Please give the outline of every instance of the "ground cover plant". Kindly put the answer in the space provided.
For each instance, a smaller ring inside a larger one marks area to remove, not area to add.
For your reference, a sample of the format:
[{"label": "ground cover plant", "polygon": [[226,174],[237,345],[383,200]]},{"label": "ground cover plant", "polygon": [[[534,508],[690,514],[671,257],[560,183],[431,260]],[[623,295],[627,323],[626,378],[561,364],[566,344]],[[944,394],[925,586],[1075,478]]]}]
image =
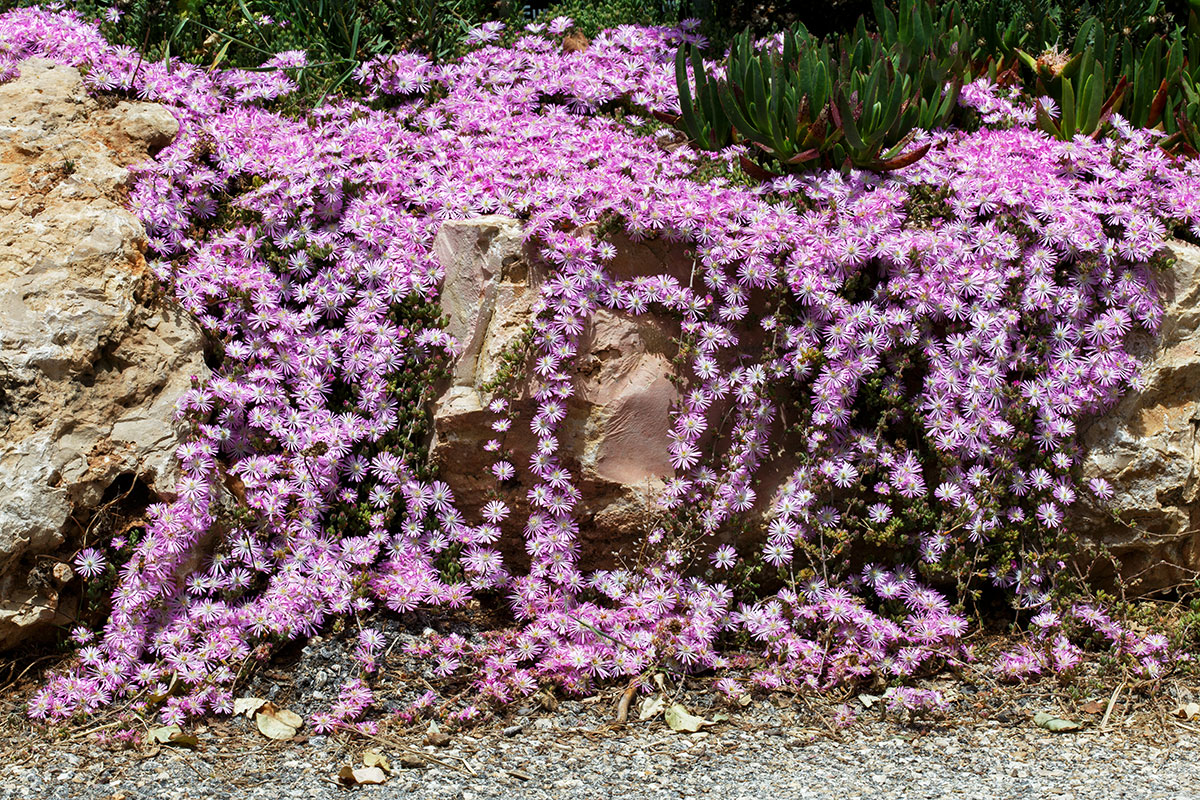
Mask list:
[{"label": "ground cover plant", "polygon": [[1109,33],[1113,21],[1091,16],[1068,39],[1048,20],[1040,27],[1017,28],[1018,16],[1006,26],[982,20],[989,30],[1003,30],[997,37],[981,36],[956,2],[937,7],[915,0],[900,3],[896,13],[881,0],[874,0],[870,28],[864,15],[847,34],[819,39],[800,23],[770,38],[756,41],[747,30],[735,38],[726,59],[706,64],[696,44],[678,48],[675,62],[680,115],[658,115],[684,129],[696,147],[717,151],[732,143],[746,143],[755,159],[741,162],[755,177],[847,165],[877,171],[905,167],[924,155],[930,145],[909,147],[917,132],[952,127],[965,115],[957,100],[963,84],[985,75],[990,83],[1021,85],[1034,100],[1037,127],[1056,138],[1070,141],[1078,134],[1095,137],[1108,127],[1113,113],[1124,112],[1127,124],[1164,131],[1160,147],[1196,156],[1200,121],[1200,19],[1192,12],[1185,26],[1139,38]]},{"label": "ground cover plant", "polygon": [[[475,28],[469,53],[442,65],[411,51],[371,59],[353,73],[363,97],[329,102],[303,115],[284,113],[304,52],[274,54],[261,70],[207,69],[109,44],[95,25],[68,13],[33,8],[0,16],[0,65],[10,76],[20,60],[37,54],[81,67],[90,89],[164,102],[181,121],[178,139],[138,170],[129,203],[147,227],[155,272],[220,345],[222,365],[180,402],[193,434],[178,454],[183,471],[176,500],[150,506],[147,526],[117,540],[87,542],[74,561],[87,580],[111,582],[111,612],[101,626],[72,631],[79,653],[31,702],[34,718],[56,720],[115,706],[172,723],[234,708],[230,686],[243,666],[282,641],[314,633],[335,618],[503,597],[516,623],[471,640],[450,634],[413,647],[443,675],[471,673],[476,699],[455,711],[461,723],[548,683],[578,693],[605,679],[635,680],[656,670],[716,673],[718,690],[735,701],[754,689],[830,687],[878,677],[896,684],[889,700],[914,714],[937,707],[937,695],[902,687],[909,677],[972,659],[965,603],[987,585],[1005,590],[1037,636],[987,666],[1005,677],[1071,672],[1096,643],[1150,680],[1177,658],[1164,636],[1134,634],[1101,608],[1065,594],[1060,563],[1073,545],[1066,512],[1084,493],[1105,500],[1112,487],[1077,480],[1076,426],[1139,384],[1137,360],[1124,348],[1131,332],[1155,330],[1163,313],[1157,290],[1167,235],[1200,236],[1200,168],[1157,147],[1158,135],[1112,116],[1103,136],[1058,140],[1036,129],[1036,99],[980,78],[960,91],[981,127],[914,132],[922,159],[884,174],[838,168],[758,180],[741,171],[742,144],[707,153],[685,144],[654,118],[680,114],[675,52],[696,38],[694,29],[622,27],[599,34],[582,49],[563,46],[573,27],[566,17],[508,32],[500,22]],[[532,511],[520,524],[532,566],[516,572],[495,544],[511,508],[462,509],[420,457],[430,382],[454,345],[437,325],[440,268],[429,247],[441,222],[492,213],[516,217],[552,273],[541,288],[527,369],[539,389],[535,418],[514,418],[499,390],[492,405],[496,481],[513,475],[503,433],[524,424],[538,436]],[[555,436],[571,393],[576,338],[599,308],[677,316],[691,376],[676,421],[662,525],[647,530],[644,557],[626,569],[596,570],[578,560],[575,481]],[[596,230],[670,239],[692,249],[697,267],[690,285],[665,275],[619,282],[605,269],[615,250]],[[350,682],[316,729],[363,725],[383,636],[368,625],[359,632],[363,677]],[[786,439],[796,466],[775,496],[759,498],[756,477]],[[763,545],[705,546],[719,533],[761,523]],[[851,572],[843,555],[865,542],[879,558]],[[228,475],[244,486],[244,503],[220,501]],[[222,531],[213,552],[200,552],[209,532]],[[768,347],[738,347],[753,331]]]}]

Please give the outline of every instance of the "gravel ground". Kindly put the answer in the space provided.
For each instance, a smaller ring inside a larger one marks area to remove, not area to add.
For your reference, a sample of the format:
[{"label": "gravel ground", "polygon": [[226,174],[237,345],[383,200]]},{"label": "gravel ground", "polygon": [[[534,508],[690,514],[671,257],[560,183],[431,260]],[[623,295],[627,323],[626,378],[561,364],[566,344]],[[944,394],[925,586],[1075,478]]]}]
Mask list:
[{"label": "gravel ground", "polygon": [[[548,798],[559,800],[714,798],[737,800],[812,798],[1062,798],[1193,800],[1200,798],[1200,719],[1181,721],[1170,713],[1183,704],[1200,701],[1200,678],[1195,670],[1153,687],[1092,676],[1066,688],[1052,683],[1000,687],[980,675],[934,676],[922,685],[940,690],[951,705],[948,717],[935,720],[898,720],[881,715],[881,706],[857,695],[822,699],[777,693],[733,710],[721,707],[704,679],[667,689],[694,714],[710,718],[723,709],[730,717],[697,733],[674,733],[661,717],[640,721],[636,701],[625,725],[615,723],[621,686],[581,700],[529,699],[474,728],[452,733],[439,747],[429,743],[425,722],[406,726],[387,712],[402,709],[431,685],[447,698],[466,685],[433,680],[428,665],[402,655],[404,641],[430,634],[425,625],[471,634],[471,628],[428,619],[415,623],[384,622],[383,627],[393,646],[375,683],[380,734],[372,739],[358,734],[315,735],[307,725],[293,741],[270,741],[246,718],[209,719],[186,729],[199,740],[195,749],[143,744],[120,750],[97,740],[96,728],[110,723],[106,717],[54,731],[27,723],[23,705],[40,680],[32,672],[0,692],[0,800],[223,800],[344,797],[461,800]],[[355,674],[350,635],[317,637],[280,655],[239,687],[236,695],[268,699],[305,717],[328,708],[342,681]],[[343,787],[337,778],[343,766],[362,767],[367,750],[387,757],[391,770],[383,784]],[[1032,723],[1038,710],[1080,722],[1082,731],[1054,735]],[[859,711],[858,722],[845,730],[833,727],[833,707],[844,700]]]},{"label": "gravel ground", "polygon": [[[789,726],[766,728],[735,724],[699,734],[673,734],[659,723],[613,732],[574,728],[531,729],[507,738],[498,730],[455,737],[450,746],[427,754],[449,766],[428,762],[424,768],[396,768],[385,784],[347,789],[335,784],[337,769],[357,757],[369,742],[313,737],[303,744],[280,743],[217,747],[204,740],[198,752],[163,748],[112,754],[51,745],[28,761],[0,768],[0,797],[27,800],[74,798],[121,800],[205,798],[335,798],[354,793],[362,797],[479,800],[487,798],[642,798],[660,800],[671,798],[931,798],[1120,798],[1188,800],[1200,796],[1200,734],[1189,733],[1170,742],[1131,741],[1125,733],[1050,735],[1027,724],[1005,727],[1000,724],[940,725],[919,731],[879,722],[858,726],[838,740]],[[375,747],[396,762],[401,751],[379,743]]]}]

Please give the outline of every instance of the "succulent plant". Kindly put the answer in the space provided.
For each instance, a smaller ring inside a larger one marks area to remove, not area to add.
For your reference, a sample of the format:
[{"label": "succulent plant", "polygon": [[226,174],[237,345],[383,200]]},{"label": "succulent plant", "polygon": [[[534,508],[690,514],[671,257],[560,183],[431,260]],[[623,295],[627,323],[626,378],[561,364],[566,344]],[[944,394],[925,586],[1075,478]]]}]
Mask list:
[{"label": "succulent plant", "polygon": [[[907,74],[914,74],[924,65],[928,65],[926,86],[941,86],[956,77],[960,77],[970,52],[973,35],[971,27],[964,19],[956,2],[940,5],[936,17],[933,5],[923,0],[907,0],[898,5],[898,15],[893,15],[882,0],[873,0],[874,11],[879,32],[879,41],[900,71]],[[865,32],[861,20],[855,36],[862,38]]]},{"label": "succulent plant", "polygon": [[1200,155],[1200,18],[1194,9],[1190,14],[1182,50],[1186,50],[1185,65],[1180,74],[1178,97],[1168,99],[1162,122],[1165,130],[1169,135],[1163,140],[1162,145],[1169,150],[1193,157]]},{"label": "succulent plant", "polygon": [[1098,136],[1113,113],[1120,112],[1134,127],[1158,129],[1167,134],[1161,144],[1171,151],[1192,153],[1200,143],[1195,134],[1200,106],[1200,25],[1193,11],[1187,28],[1167,36],[1151,35],[1137,51],[1130,39],[1107,35],[1099,18],[1085,20],[1069,53],[1052,46],[1036,57],[1018,48],[1017,55],[1032,74],[1032,93],[1051,96],[1063,111],[1059,123],[1051,118],[1042,103],[1038,104],[1038,125],[1049,134],[1064,139],[1079,134]]},{"label": "succulent plant", "polygon": [[857,167],[879,171],[894,169],[913,163],[927,152],[928,146],[904,154],[918,127],[932,128],[944,123],[957,102],[957,84],[934,98],[925,97],[914,91],[924,79],[928,65],[924,63],[916,78],[902,73],[890,59],[879,60],[866,76],[855,72],[849,81],[840,85],[835,104],[836,111],[835,122],[844,134],[844,160]]},{"label": "succulent plant", "polygon": [[930,5],[919,0],[900,4],[898,18],[879,0],[874,1],[879,36],[868,36],[861,18],[852,41],[844,37],[837,107],[841,124],[845,129],[848,161],[858,167],[876,170],[894,169],[918,160],[928,150],[927,146],[902,155],[917,129],[932,130],[947,125],[956,108],[971,32],[969,26],[962,22],[956,2],[943,7],[936,18]]},{"label": "succulent plant", "polygon": [[783,34],[779,51],[757,51],[747,32],[736,38],[730,53],[726,82],[718,89],[721,105],[741,137],[785,164],[799,164],[815,160],[838,140],[840,134],[832,126],[829,105],[833,95],[833,68],[828,46],[818,41],[801,25]]},{"label": "succulent plant", "polygon": [[1184,58],[1182,37],[1177,34],[1168,42],[1164,37],[1156,36],[1149,41],[1143,50],[1140,58],[1135,57],[1131,43],[1126,41],[1122,48],[1122,77],[1127,81],[1128,89],[1122,107],[1122,114],[1136,127],[1155,128],[1163,122],[1169,101],[1180,98],[1180,83],[1183,73]]},{"label": "succulent plant", "polygon": [[1016,50],[1021,49],[1032,52],[1041,52],[1059,40],[1060,32],[1052,18],[1046,15],[1039,16],[1036,21],[1027,23],[1017,16],[1004,17],[1004,10],[1000,4],[990,2],[982,10],[976,21],[971,51],[969,55],[967,81],[986,74],[993,81],[1017,61]]},{"label": "succulent plant", "polygon": [[[697,47],[693,44],[689,47],[681,46],[676,55],[676,76],[680,102],[682,122],[689,137],[701,148],[707,150],[717,150],[729,145],[732,140],[732,127],[717,97],[718,81],[709,76],[703,65],[703,60]],[[687,77],[687,64],[690,59],[695,85],[694,98]]]},{"label": "succulent plant", "polygon": [[1071,140],[1077,135],[1098,136],[1124,95],[1128,84],[1123,75],[1111,93],[1107,94],[1103,67],[1088,49],[1081,60],[1074,63],[1076,68],[1060,76],[1055,84],[1059,88],[1051,94],[1059,106],[1060,116],[1056,122],[1040,99],[1036,104],[1037,127],[1048,134],[1062,140]]},{"label": "succulent plant", "polygon": [[[697,147],[716,150],[732,141],[746,142],[784,169],[848,166],[877,170],[895,169],[917,160],[928,148],[904,153],[917,128],[930,129],[946,125],[955,109],[972,32],[960,19],[956,3],[936,13],[925,0],[905,0],[896,16],[877,0],[875,6],[879,33],[868,32],[862,18],[854,31],[838,40],[836,50],[798,25],[780,35],[772,45],[758,46],[747,31],[735,38],[721,80],[708,75],[696,48],[680,48],[675,59],[683,126]],[[689,59],[694,77],[694,94],[686,72]]]},{"label": "succulent plant", "polygon": [[[1122,101],[1128,88],[1128,79],[1113,67],[1106,71],[1105,64],[1116,65],[1116,39],[1108,40],[1097,19],[1091,18],[1082,25],[1071,50],[1066,52],[1055,45],[1036,56],[1018,48],[1017,56],[1034,75],[1033,92],[1036,98],[1036,118],[1039,129],[1056,138],[1068,141],[1078,135],[1098,136]],[[1055,120],[1041,97],[1050,97],[1060,110],[1059,120]],[[1105,82],[1110,76],[1116,82],[1111,85]]]}]

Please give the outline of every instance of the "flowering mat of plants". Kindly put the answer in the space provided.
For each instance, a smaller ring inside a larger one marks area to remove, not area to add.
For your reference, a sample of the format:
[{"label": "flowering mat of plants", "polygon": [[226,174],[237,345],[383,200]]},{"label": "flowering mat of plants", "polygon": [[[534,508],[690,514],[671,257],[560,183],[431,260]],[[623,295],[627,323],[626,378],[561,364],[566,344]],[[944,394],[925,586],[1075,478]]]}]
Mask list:
[{"label": "flowering mat of plants", "polygon": [[[268,739],[246,715],[209,718],[186,728],[196,742],[124,744],[99,738],[92,720],[51,737],[28,725],[25,706],[38,681],[0,693],[0,799],[157,800],[164,798],[337,798],[356,790],[370,796],[443,800],[505,798],[673,800],[688,797],[756,800],[768,793],[791,798],[1075,798],[1079,800],[1182,800],[1193,797],[1200,745],[1200,719],[1186,720],[1187,704],[1200,701],[1195,675],[1167,678],[1150,694],[1126,688],[1114,699],[1111,685],[1095,683],[1070,693],[1054,680],[999,685],[984,672],[921,679],[919,686],[944,694],[948,716],[937,720],[907,719],[887,712],[876,689],[809,698],[788,692],[760,694],[748,705],[730,709],[704,680],[664,684],[666,700],[709,722],[695,732],[671,729],[661,711],[642,721],[639,701],[632,704],[626,724],[615,723],[624,689],[617,685],[574,700],[535,696],[512,703],[494,718],[464,731],[438,725],[445,738],[429,734],[430,723],[382,725],[374,736],[344,731],[322,736],[305,727],[290,741]],[[280,655],[238,688],[238,696],[266,699],[306,716],[328,707],[328,696],[357,669],[353,636],[318,636]],[[428,664],[397,649],[383,660],[377,692],[386,710],[403,709],[427,679],[437,686]],[[385,624],[383,632],[405,644],[448,627],[466,634],[487,629],[480,622],[432,616],[411,625]],[[380,762],[382,783],[354,785],[340,776]],[[1039,712],[1081,725],[1081,730],[1053,733],[1032,722]],[[839,728],[835,721],[843,702],[857,711],[855,724]]]},{"label": "flowering mat of plants", "polygon": [[[674,699],[679,687],[705,686],[724,714],[739,714],[770,696],[838,698],[820,717],[831,736],[867,711],[910,722],[945,714],[956,701],[926,678],[948,672],[988,684],[1053,676],[1090,696],[1100,675],[1116,677],[1124,690],[1185,701],[1165,683],[1192,660],[1163,630],[1124,617],[1065,580],[1073,503],[1112,497],[1106,482],[1077,480],[1076,425],[1140,384],[1128,337],[1160,325],[1158,282],[1168,235],[1200,236],[1200,167],[1159,150],[1155,135],[1113,118],[1107,137],[1057,141],[1034,129],[1031,99],[979,80],[961,91],[979,127],[916,135],[926,157],[888,174],[832,171],[759,180],[742,172],[739,147],[698,153],[654,118],[679,111],[673,60],[686,31],[627,27],[601,34],[583,51],[562,46],[569,19],[502,36],[498,24],[476,30],[473,52],[447,65],[407,53],[369,61],[354,75],[364,93],[298,115],[283,113],[304,53],[279,53],[258,70],[207,70],[176,61],[147,62],[71,14],[26,8],[0,17],[0,70],[36,55],[80,67],[90,90],[159,101],[180,119],[179,137],[137,170],[128,203],[147,228],[155,273],[221,346],[221,366],[180,401],[179,413],[191,426],[175,500],[150,506],[145,528],[83,549],[75,566],[112,595],[106,619],[71,632],[79,649],[31,694],[28,715],[114,747],[150,738],[165,747],[199,747],[189,730],[215,715],[241,714],[274,739],[339,732],[377,739],[395,727],[455,732],[528,706],[617,690],[627,721],[644,715],[688,736],[727,722]],[[538,295],[527,370],[539,406],[531,420],[511,412],[502,386],[494,396],[493,474],[499,486],[519,471],[536,479],[522,520],[501,500],[461,509],[416,449],[429,387],[455,345],[437,325],[440,267],[430,247],[441,222],[484,214],[515,217],[550,272]],[[576,481],[556,438],[573,390],[573,355],[586,321],[600,308],[678,318],[687,380],[675,423],[661,522],[621,569],[596,570],[579,560]],[[354,643],[336,684],[289,700],[321,704],[297,712],[247,689],[287,645],[330,630]],[[668,275],[617,281],[606,268],[616,252],[602,232],[669,239],[691,248],[696,266],[688,285]],[[970,621],[982,590],[1007,596],[1030,635],[990,647]],[[796,465],[777,493],[759,499],[757,477],[785,433]],[[527,425],[539,443],[529,463],[512,464],[505,433]],[[392,611],[409,620],[460,616],[425,635],[399,635]],[[507,564],[498,540],[515,528],[530,566]],[[240,480],[246,498],[231,510],[218,502],[227,475]],[[408,659],[412,681],[389,689],[391,659]],[[715,547],[715,537],[754,524],[762,533]],[[197,569],[184,570],[216,529],[223,536]],[[1044,730],[1076,724],[1045,709]],[[845,569],[864,545],[879,557]]]}]

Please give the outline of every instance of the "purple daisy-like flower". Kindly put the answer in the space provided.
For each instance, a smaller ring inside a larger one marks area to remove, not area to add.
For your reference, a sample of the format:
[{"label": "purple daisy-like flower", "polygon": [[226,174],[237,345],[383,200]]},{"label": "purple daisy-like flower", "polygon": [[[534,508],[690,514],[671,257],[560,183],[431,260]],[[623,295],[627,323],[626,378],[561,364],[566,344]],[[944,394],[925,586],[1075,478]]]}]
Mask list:
[{"label": "purple daisy-like flower", "polygon": [[730,545],[721,545],[710,557],[711,562],[719,569],[727,569],[733,566],[737,560],[736,550]]},{"label": "purple daisy-like flower", "polygon": [[77,572],[86,578],[92,578],[98,576],[103,572],[106,565],[106,561],[102,554],[95,548],[86,548],[78,553],[73,561]]}]

